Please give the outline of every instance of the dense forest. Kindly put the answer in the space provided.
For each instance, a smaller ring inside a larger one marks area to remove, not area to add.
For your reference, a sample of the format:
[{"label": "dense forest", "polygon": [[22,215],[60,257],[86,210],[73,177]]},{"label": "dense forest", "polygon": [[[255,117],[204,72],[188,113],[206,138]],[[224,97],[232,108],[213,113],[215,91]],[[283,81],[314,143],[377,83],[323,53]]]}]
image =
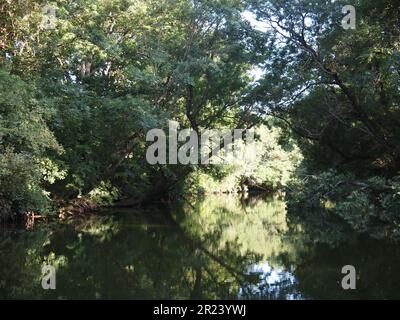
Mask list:
[{"label": "dense forest", "polygon": [[[332,1],[328,0],[80,0],[33,1],[0,0],[0,220],[5,224],[31,215],[50,220],[67,217],[106,206],[138,207],[150,202],[192,197],[206,192],[278,192],[285,197],[288,216],[312,232],[325,232],[324,241],[335,244],[343,230],[396,242],[400,240],[400,7],[395,0]],[[146,161],[147,131],[156,128],[167,130],[170,119],[196,132],[206,129],[255,129],[258,149],[254,161],[228,165],[150,164]],[[349,3],[357,9],[355,29],[342,27],[343,7]],[[55,15],[42,10],[49,7],[54,8]]]}]

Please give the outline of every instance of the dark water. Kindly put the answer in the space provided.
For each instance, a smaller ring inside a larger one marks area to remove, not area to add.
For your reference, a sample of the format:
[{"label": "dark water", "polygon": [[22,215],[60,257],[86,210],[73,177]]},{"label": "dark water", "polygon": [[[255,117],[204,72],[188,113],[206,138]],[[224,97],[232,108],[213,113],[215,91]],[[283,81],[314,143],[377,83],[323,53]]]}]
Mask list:
[{"label": "dark water", "polygon": [[[284,202],[275,198],[260,198],[242,199],[226,196],[212,196],[187,204],[177,204],[172,207],[157,207],[138,210],[125,210],[109,212],[61,224],[55,223],[27,231],[2,227],[0,237],[0,299],[22,298],[95,299],[99,298],[112,299],[220,299],[224,298],[243,299],[346,299],[362,298],[385,299],[400,298],[400,251],[398,247],[371,240],[351,238],[333,248],[322,244],[308,236],[303,226],[292,222],[286,215]],[[41,267],[47,263],[56,267],[56,290],[44,290],[41,285]],[[353,265],[357,270],[356,290],[343,290],[341,286],[342,277],[341,270],[344,265]]]}]

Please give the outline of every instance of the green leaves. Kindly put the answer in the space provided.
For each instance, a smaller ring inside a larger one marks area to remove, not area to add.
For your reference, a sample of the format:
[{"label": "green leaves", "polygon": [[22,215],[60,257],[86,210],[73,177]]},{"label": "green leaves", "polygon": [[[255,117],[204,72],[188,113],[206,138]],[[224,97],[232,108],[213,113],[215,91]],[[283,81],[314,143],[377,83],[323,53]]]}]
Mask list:
[{"label": "green leaves", "polygon": [[343,233],[341,238],[334,241],[343,241],[352,232],[358,234],[366,234],[376,238],[388,240],[396,243],[400,242],[399,233],[399,219],[400,215],[398,175],[391,180],[387,180],[379,177],[372,177],[364,181],[357,181],[354,176],[340,174],[336,171],[331,170],[315,176],[308,176],[303,180],[293,181],[289,184],[287,196],[289,214],[292,219],[302,219],[306,229],[310,231],[310,234],[315,236],[313,229],[324,226],[323,230],[319,230],[326,235],[322,238],[316,237],[317,241],[328,242],[332,240],[329,235],[335,228],[337,232]]},{"label": "green leaves", "polygon": [[12,217],[30,211],[39,211],[44,212],[48,210],[48,198],[43,186],[44,180],[53,181],[62,176],[53,174],[43,172],[43,164],[49,152],[61,153],[62,149],[47,124],[54,113],[50,99],[40,99],[40,92],[33,84],[22,81],[19,77],[10,74],[4,70],[0,68],[0,187],[0,220]]}]

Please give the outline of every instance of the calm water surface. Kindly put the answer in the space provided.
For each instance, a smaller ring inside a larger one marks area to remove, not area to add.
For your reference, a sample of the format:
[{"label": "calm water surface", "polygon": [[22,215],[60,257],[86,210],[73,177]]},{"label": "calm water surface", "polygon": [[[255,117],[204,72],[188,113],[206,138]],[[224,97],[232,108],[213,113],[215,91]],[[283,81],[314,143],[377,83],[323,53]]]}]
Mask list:
[{"label": "calm water surface", "polygon": [[[227,299],[337,299],[360,298],[387,299],[400,298],[400,248],[377,241],[352,237],[334,247],[320,244],[316,238],[311,239],[305,228],[287,218],[284,201],[274,198],[254,198],[242,199],[231,196],[210,196],[186,204],[182,203],[169,207],[161,206],[137,210],[115,210],[61,224],[57,223],[26,230],[2,226],[0,232],[0,299],[21,298],[82,299]],[[357,273],[357,290],[344,291],[341,287],[342,267],[349,264],[355,266]],[[56,290],[43,290],[41,286],[41,266],[52,263],[56,269]]]}]

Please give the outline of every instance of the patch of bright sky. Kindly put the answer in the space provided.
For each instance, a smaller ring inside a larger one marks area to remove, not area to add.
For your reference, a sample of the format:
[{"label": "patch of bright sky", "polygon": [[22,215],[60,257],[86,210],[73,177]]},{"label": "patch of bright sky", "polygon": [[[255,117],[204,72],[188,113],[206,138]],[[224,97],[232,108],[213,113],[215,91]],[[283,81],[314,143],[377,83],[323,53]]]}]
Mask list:
[{"label": "patch of bright sky", "polygon": [[257,30],[261,32],[265,32],[270,28],[268,24],[268,23],[261,21],[257,20],[256,15],[253,13],[249,11],[245,11],[242,13],[242,17],[249,22],[252,27]]},{"label": "patch of bright sky", "polygon": [[[252,27],[256,30],[261,32],[265,32],[271,27],[265,22],[257,20],[256,15],[250,11],[246,11],[242,13],[242,17],[249,22]],[[250,70],[249,74],[253,81],[254,82],[255,82],[259,81],[262,77],[264,73],[263,69],[257,66],[255,66]]]},{"label": "patch of bright sky", "polygon": [[[255,285],[250,285],[248,288],[253,295],[257,296],[257,293],[260,297],[264,295],[267,297],[274,296],[278,297],[282,292],[286,300],[301,299],[305,299],[298,291],[296,287],[298,282],[292,272],[278,268],[276,269],[271,267],[268,262],[260,262],[260,263],[249,266],[248,273],[251,274],[255,274],[259,275],[259,283]],[[245,297],[245,292],[242,287],[239,292],[239,298]],[[287,291],[286,293],[285,288]]]},{"label": "patch of bright sky", "polygon": [[263,69],[257,66],[253,66],[253,68],[249,71],[249,75],[254,83],[257,82],[263,77],[264,73]]},{"label": "patch of bright sky", "polygon": [[309,17],[306,17],[304,20],[304,25],[307,27],[311,27],[313,24],[313,19]]},{"label": "patch of bright sky", "polygon": [[[282,41],[284,38],[284,36],[288,36],[287,32],[278,26],[273,21],[271,25],[267,22],[258,20],[255,14],[249,11],[244,11],[242,14],[242,18],[248,21],[253,28],[258,31],[262,32],[266,32],[272,28],[274,28],[279,31],[282,35]],[[255,66],[250,70],[249,74],[253,81],[253,82],[257,82],[263,77],[264,73],[263,69],[257,66]],[[306,28],[313,26],[314,20],[310,17],[306,17],[304,21]],[[276,43],[277,47],[284,44]],[[333,2],[336,0],[330,0]],[[311,40],[312,46],[313,44]]]}]

